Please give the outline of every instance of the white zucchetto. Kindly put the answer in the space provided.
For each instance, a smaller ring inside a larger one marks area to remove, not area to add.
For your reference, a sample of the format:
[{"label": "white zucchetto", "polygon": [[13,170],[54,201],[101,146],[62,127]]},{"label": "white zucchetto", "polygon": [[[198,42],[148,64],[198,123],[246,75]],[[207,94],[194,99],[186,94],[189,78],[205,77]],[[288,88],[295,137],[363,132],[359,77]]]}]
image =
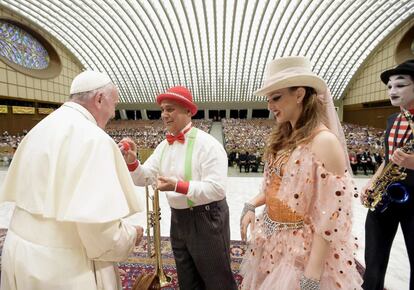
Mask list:
[{"label": "white zucchetto", "polygon": [[78,93],[91,91],[102,87],[108,84],[112,83],[112,82],[108,75],[100,72],[94,71],[84,71],[75,77],[72,82],[70,90],[70,94],[74,94]]}]

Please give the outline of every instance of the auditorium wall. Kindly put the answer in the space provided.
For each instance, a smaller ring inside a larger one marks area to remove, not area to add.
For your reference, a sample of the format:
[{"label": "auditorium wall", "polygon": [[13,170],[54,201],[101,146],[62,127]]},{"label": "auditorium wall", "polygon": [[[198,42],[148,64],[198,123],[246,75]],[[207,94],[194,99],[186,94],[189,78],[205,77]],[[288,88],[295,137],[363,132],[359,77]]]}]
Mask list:
[{"label": "auditorium wall", "polygon": [[[49,113],[52,109],[57,107],[64,102],[68,98],[70,85],[73,78],[84,69],[79,60],[56,39],[47,32],[37,25],[9,10],[0,6],[0,19],[18,24],[24,28],[28,28],[27,32],[34,31],[35,35],[39,35],[51,45],[56,54],[54,58],[54,66],[52,74],[47,75],[39,73],[37,76],[35,71],[31,70],[29,74],[22,66],[22,69],[16,69],[16,65],[12,65],[3,59],[0,59],[0,105],[3,109],[0,110],[0,132],[6,130],[13,134],[21,132],[24,129],[30,129]],[[13,112],[13,106],[29,107],[33,107],[35,110],[20,110],[18,114]],[[8,109],[4,109],[5,105]]]},{"label": "auditorium wall", "polygon": [[[392,113],[398,111],[398,108],[392,107],[388,98],[386,87],[380,80],[380,73],[390,68],[395,67],[397,63],[410,58],[414,58],[414,55],[411,46],[414,40],[414,17],[412,17],[397,28],[383,41],[378,46],[362,65],[351,81],[344,94],[343,101],[343,121],[363,125],[367,125],[379,128],[385,128],[386,120],[387,116]],[[407,42],[408,49],[401,47],[402,40],[407,38],[411,41]]]}]

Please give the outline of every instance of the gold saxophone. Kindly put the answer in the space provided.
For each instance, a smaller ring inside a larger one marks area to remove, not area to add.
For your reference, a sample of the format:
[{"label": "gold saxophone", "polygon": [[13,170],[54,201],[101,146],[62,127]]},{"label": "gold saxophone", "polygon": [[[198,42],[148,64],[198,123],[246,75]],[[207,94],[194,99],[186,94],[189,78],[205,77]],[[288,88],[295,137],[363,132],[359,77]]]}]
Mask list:
[{"label": "gold saxophone", "polygon": [[[160,225],[161,215],[159,203],[159,194],[158,189],[154,189],[154,194],[151,196],[149,193],[147,182],[145,187],[146,195],[146,201],[147,223],[146,236],[147,234],[147,245],[148,257],[155,257],[155,273],[151,274],[144,274],[139,276],[136,280],[133,286],[132,290],[158,290],[162,288],[170,285],[172,278],[164,273],[162,265],[161,252],[161,240]],[[151,238],[150,229],[153,228],[154,255],[152,255],[151,250]],[[150,199],[152,202],[152,210],[150,210]]]},{"label": "gold saxophone", "polygon": [[[404,185],[399,182],[405,179],[407,174],[404,167],[401,167],[394,163],[390,160],[381,172],[372,183],[371,188],[367,191],[367,195],[363,202],[364,206],[373,211],[377,210],[381,212],[385,211],[391,202],[399,203],[403,203],[407,201],[410,195],[408,190]],[[414,142],[412,138],[399,149],[406,153],[412,153],[413,151]],[[414,133],[414,126],[412,116],[408,110],[401,108],[402,112],[410,125],[412,133]]]}]

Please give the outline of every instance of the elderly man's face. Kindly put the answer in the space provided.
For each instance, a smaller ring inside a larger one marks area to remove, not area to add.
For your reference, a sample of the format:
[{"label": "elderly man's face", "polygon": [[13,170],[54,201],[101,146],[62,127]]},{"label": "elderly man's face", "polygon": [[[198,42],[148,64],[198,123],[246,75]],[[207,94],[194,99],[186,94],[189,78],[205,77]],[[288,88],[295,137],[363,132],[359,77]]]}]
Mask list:
[{"label": "elderly man's face", "polygon": [[119,96],[117,88],[114,86],[112,86],[102,91],[101,105],[100,112],[100,120],[97,125],[101,127],[101,128],[105,128],[106,124],[110,121],[109,120],[115,117],[115,108],[119,101]]},{"label": "elderly man's face", "polygon": [[160,106],[161,108],[161,117],[166,128],[171,134],[177,135],[191,120],[191,114],[188,109],[180,105],[173,101],[169,100],[162,101]]},{"label": "elderly man's face", "polygon": [[413,81],[409,75],[394,75],[389,78],[388,85],[387,83],[389,97],[393,106],[397,106],[402,107],[406,109],[414,109],[414,85]]}]

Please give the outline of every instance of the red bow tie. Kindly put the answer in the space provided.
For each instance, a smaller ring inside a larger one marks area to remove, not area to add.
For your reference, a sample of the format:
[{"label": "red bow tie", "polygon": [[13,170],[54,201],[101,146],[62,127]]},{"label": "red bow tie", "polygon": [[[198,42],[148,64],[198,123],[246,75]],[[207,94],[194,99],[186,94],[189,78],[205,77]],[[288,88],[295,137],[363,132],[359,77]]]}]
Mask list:
[{"label": "red bow tie", "polygon": [[166,136],[167,142],[168,142],[170,146],[171,145],[176,141],[180,143],[184,144],[185,140],[185,137],[183,132],[181,132],[176,136],[175,136],[171,134],[167,134]]}]

